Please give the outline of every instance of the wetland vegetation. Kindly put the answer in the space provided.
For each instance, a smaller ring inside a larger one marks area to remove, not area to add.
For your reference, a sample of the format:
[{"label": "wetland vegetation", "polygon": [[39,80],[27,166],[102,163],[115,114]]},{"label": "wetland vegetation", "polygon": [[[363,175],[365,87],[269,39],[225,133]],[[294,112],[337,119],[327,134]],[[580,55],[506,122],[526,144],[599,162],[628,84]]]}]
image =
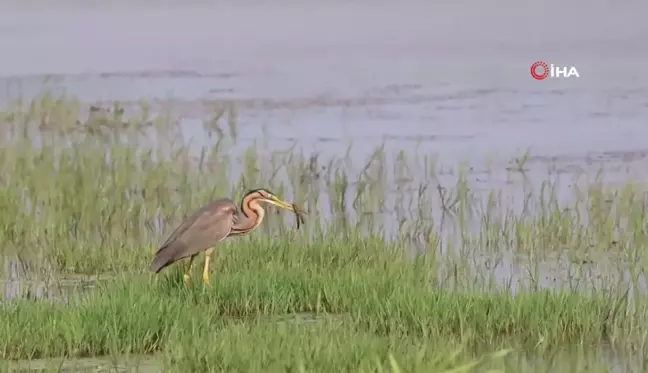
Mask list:
[{"label": "wetland vegetation", "polygon": [[[213,146],[198,150],[184,139],[173,110],[152,110],[148,103],[113,107],[109,110],[88,107],[72,99],[45,94],[32,102],[16,102],[0,114],[0,280],[20,290],[0,304],[0,352],[5,370],[37,364],[42,369],[62,370],[61,359],[107,358],[116,367],[130,371],[227,372],[572,372],[643,371],[648,327],[648,303],[645,299],[646,187],[630,180],[622,186],[606,186],[603,174],[574,177],[568,198],[557,193],[558,177],[550,172],[541,184],[527,182],[524,155],[505,171],[511,183],[520,185],[520,194],[475,188],[470,179],[475,168],[459,164],[451,168],[436,163],[433,155],[391,153],[380,147],[362,163],[345,155],[326,160],[297,148],[271,149],[261,142],[239,153],[233,150],[240,132],[233,104],[220,102],[205,121],[205,134],[214,139]],[[262,186],[310,211],[306,224],[298,231],[292,216],[270,213],[262,227],[248,237],[228,239],[214,253],[211,288],[196,280],[185,290],[179,265],[157,276],[148,272],[151,257],[165,236],[182,218],[210,199],[226,196],[237,200],[246,190]],[[83,289],[63,296],[60,289],[78,281],[90,284]],[[57,296],[34,296],[33,284],[43,284]]]}]

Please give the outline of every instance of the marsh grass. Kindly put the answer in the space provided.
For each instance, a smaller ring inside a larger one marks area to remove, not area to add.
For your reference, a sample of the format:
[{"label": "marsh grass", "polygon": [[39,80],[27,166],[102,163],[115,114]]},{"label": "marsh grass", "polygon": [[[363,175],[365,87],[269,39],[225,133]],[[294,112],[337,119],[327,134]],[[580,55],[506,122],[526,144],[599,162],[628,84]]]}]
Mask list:
[{"label": "marsh grass", "polygon": [[[173,114],[152,116],[149,103],[126,110],[117,103],[109,112],[86,108],[70,99],[48,95],[28,104],[20,103],[3,113],[0,155],[0,208],[0,236],[3,256],[18,258],[30,274],[93,274],[144,270],[151,252],[181,219],[211,199],[227,196],[237,201],[247,189],[263,186],[313,212],[303,230],[295,233],[292,218],[273,213],[254,235],[288,236],[297,241],[320,240],[324,235],[378,237],[394,242],[412,252],[443,254],[438,266],[447,266],[449,277],[459,261],[461,269],[481,255],[498,264],[505,255],[533,258],[535,263],[565,253],[571,261],[598,261],[612,258],[633,265],[641,261],[646,239],[646,195],[644,186],[632,182],[620,188],[607,188],[602,176],[576,175],[567,196],[561,186],[565,181],[552,174],[534,185],[516,167],[505,176],[522,186],[517,190],[479,190],[472,186],[470,168],[464,165],[454,170],[438,164],[432,156],[400,153],[391,155],[381,146],[362,163],[346,155],[326,160],[294,148],[261,152],[268,144],[241,149],[236,147],[234,115],[228,115],[229,105],[221,106],[204,128],[215,135],[214,145],[195,150],[183,138]],[[452,260],[445,254],[449,251],[456,255]],[[500,171],[485,170],[487,176]]]},{"label": "marsh grass", "polygon": [[[239,149],[235,108],[222,104],[204,126],[215,143],[200,150],[187,144],[171,111],[156,116],[148,103],[126,108],[116,103],[111,110],[90,109],[69,98],[46,95],[30,103],[18,102],[0,116],[0,259],[21,266],[21,271],[0,269],[0,276],[55,282],[75,276],[96,278],[97,289],[54,302],[20,298],[0,304],[0,355],[5,359],[29,359],[65,356],[73,358],[130,354],[156,354],[170,371],[354,371],[367,372],[503,370],[519,367],[521,353],[536,353],[545,358],[566,347],[612,345],[625,351],[644,350],[648,304],[643,301],[646,233],[645,188],[636,182],[615,188],[607,187],[601,175],[576,179],[566,197],[555,174],[535,184],[526,179],[528,153],[505,172],[507,181],[521,183],[520,191],[479,190],[466,164],[449,170],[427,155],[391,154],[380,146],[362,163],[347,154],[327,160],[295,148],[267,151],[257,146]],[[148,272],[151,254],[180,220],[211,199],[229,196],[237,202],[247,189],[264,187],[310,211],[305,226],[297,232],[293,218],[271,210],[266,222],[250,236],[228,240],[217,249],[212,266],[212,286],[206,289],[201,282],[202,258],[196,263],[191,289],[183,288],[178,265],[155,277]],[[315,322],[284,323],[272,318],[297,314],[313,315]],[[521,275],[500,278],[505,266],[520,268]],[[571,363],[555,369],[573,370]]]},{"label": "marsh grass", "polygon": [[[252,260],[247,271],[218,271],[209,289],[198,283],[185,290],[177,272],[161,278],[127,277],[105,282],[89,295],[76,297],[66,304],[26,300],[18,300],[5,304],[0,311],[4,323],[0,329],[0,352],[7,359],[29,359],[60,356],[79,357],[162,352],[168,365],[211,371],[233,370],[256,371],[285,365],[304,364],[308,371],[375,370],[374,359],[385,359],[391,354],[410,372],[425,367],[439,369],[440,351],[462,348],[462,359],[470,359],[469,351],[478,351],[487,345],[490,352],[511,347],[538,351],[555,349],[565,345],[597,345],[613,341],[628,348],[638,345],[645,330],[646,312],[643,306],[632,314],[627,313],[628,305],[622,300],[578,293],[542,291],[514,296],[507,294],[459,293],[431,287],[426,281],[430,277],[424,264],[415,265],[373,252],[376,259],[365,262],[321,262],[322,247],[292,247],[283,249],[312,260],[300,260],[303,266],[293,267],[276,260],[270,263]],[[304,313],[315,314],[314,321],[289,323],[273,320],[272,316]],[[224,268],[237,268],[227,258],[220,258]]]}]

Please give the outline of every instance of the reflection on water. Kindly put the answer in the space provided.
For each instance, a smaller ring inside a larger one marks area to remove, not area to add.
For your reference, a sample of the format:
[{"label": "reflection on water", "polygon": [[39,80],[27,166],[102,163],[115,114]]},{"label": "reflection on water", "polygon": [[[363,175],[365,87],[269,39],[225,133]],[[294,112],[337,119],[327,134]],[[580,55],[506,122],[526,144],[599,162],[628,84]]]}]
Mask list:
[{"label": "reflection on water", "polygon": [[159,360],[151,356],[118,356],[116,357],[101,357],[70,359],[59,358],[49,359],[42,359],[26,361],[19,361],[8,363],[9,370],[14,372],[29,373],[43,372],[80,373],[101,373],[105,372],[116,373],[128,372],[157,373],[163,371],[163,367]]},{"label": "reflection on water", "polygon": [[3,285],[4,292],[3,300],[9,300],[15,298],[20,298],[35,299],[62,302],[66,302],[72,297],[88,290],[94,287],[94,281],[70,280],[56,280],[58,279],[37,281],[33,280],[0,280]]},{"label": "reflection on water", "polygon": [[[506,365],[514,368],[521,372],[540,372],[543,368],[552,373],[571,373],[587,371],[616,373],[637,372],[644,371],[643,353],[629,354],[615,350],[613,346],[605,344],[598,346],[574,346],[548,353],[524,352],[517,351],[509,354],[505,361]],[[98,373],[109,372],[114,373],[129,372],[156,373],[165,371],[164,367],[164,357],[158,356],[119,356],[65,359],[61,358],[28,360],[0,363],[0,367],[5,364],[9,371],[30,373],[41,372],[86,372]],[[311,323],[313,318],[303,315],[293,320],[301,319]]]},{"label": "reflection on water", "polygon": [[64,277],[48,276],[36,276],[26,270],[25,265],[22,261],[14,258],[5,258],[0,255],[0,264],[5,263],[6,272],[0,271],[0,284],[2,284],[3,292],[0,302],[20,298],[43,300],[67,303],[71,297],[81,294],[95,287],[96,278],[91,278],[83,276],[68,276]]}]

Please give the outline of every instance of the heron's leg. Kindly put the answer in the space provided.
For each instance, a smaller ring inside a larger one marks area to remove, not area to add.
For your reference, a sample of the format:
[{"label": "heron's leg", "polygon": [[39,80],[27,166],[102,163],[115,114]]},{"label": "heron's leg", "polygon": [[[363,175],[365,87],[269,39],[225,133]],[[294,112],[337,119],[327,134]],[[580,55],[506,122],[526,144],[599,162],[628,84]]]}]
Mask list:
[{"label": "heron's leg", "polygon": [[188,288],[189,285],[190,279],[190,272],[194,261],[197,255],[197,254],[190,256],[190,258],[188,264],[186,267],[184,277],[185,284]]},{"label": "heron's leg", "polygon": [[205,284],[209,286],[209,277],[210,279],[209,272],[209,268],[212,254],[213,254],[214,249],[213,247],[208,249],[205,252],[205,261],[203,275],[203,280]]}]

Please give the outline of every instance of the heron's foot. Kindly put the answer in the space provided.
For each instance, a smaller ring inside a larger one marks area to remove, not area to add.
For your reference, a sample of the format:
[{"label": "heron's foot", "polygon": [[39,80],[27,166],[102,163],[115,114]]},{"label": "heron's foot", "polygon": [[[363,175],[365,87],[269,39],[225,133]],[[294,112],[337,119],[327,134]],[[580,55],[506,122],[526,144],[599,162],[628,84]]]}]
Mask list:
[{"label": "heron's foot", "polygon": [[203,281],[205,285],[205,286],[209,287],[211,286],[210,283],[210,279],[209,275],[204,275],[203,277]]},{"label": "heron's foot", "polygon": [[184,274],[183,276],[185,284],[185,285],[188,289],[190,285],[190,275],[188,274]]}]

